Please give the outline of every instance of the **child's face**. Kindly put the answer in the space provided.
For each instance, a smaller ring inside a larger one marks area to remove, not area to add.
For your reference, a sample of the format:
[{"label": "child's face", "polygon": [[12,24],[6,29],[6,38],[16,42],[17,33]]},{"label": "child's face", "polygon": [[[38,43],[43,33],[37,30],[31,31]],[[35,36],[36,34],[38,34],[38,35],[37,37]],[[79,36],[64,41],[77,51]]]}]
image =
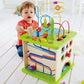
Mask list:
[{"label": "child's face", "polygon": [[20,14],[24,19],[24,20],[28,22],[32,22],[33,18],[34,18],[35,14],[34,8],[30,8],[32,7],[23,9],[21,14]]}]

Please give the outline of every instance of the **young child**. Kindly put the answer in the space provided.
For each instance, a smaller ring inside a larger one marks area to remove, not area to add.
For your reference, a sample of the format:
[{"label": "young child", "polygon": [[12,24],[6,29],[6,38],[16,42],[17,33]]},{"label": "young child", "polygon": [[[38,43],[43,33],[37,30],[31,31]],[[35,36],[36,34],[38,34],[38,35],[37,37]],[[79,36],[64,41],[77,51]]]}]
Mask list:
[{"label": "young child", "polygon": [[35,15],[35,5],[33,3],[26,1],[24,2],[20,5],[20,10],[19,8],[20,14],[20,16],[24,19],[20,21],[19,21],[16,27],[18,40],[17,43],[16,47],[17,49],[18,55],[21,57],[23,57],[23,53],[22,40],[19,39],[20,36],[26,33],[29,33],[27,31],[23,31],[25,30],[29,27],[31,26],[34,30],[35,29],[38,27],[38,23],[34,20],[33,19]]}]

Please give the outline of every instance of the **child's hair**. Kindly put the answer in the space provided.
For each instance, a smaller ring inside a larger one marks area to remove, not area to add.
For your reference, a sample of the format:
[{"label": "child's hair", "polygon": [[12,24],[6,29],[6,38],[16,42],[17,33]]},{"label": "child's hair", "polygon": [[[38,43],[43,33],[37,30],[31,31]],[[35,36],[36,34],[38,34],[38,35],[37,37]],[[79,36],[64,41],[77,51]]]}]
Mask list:
[{"label": "child's hair", "polygon": [[34,8],[34,12],[35,10],[35,5],[31,2],[26,1],[24,2],[20,5],[19,13],[20,12],[21,13],[23,9],[27,8],[31,8],[29,7]]}]

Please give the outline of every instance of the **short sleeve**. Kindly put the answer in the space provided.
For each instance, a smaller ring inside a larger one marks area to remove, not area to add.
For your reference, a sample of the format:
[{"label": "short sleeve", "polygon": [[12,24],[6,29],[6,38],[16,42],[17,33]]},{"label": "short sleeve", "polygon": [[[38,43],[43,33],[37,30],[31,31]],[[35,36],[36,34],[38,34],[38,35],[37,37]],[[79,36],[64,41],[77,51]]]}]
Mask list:
[{"label": "short sleeve", "polygon": [[16,27],[16,31],[18,27],[19,26],[23,26],[24,28],[24,22],[23,21],[19,21]]}]

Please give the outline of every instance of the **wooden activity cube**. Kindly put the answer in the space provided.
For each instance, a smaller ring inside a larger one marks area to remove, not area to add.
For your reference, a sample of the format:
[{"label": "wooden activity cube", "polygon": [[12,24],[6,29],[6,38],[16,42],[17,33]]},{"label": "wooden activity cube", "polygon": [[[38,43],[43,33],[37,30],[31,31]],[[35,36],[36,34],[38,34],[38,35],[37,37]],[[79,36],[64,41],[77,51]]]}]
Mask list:
[{"label": "wooden activity cube", "polygon": [[[47,41],[46,43],[32,40],[32,37],[30,36],[27,35],[29,34],[25,34],[19,37],[21,38],[19,39],[23,40],[23,45],[24,61],[24,69],[23,67],[22,71],[30,75],[40,79],[47,82],[51,84],[62,84],[61,82],[61,78],[62,80],[64,76],[70,71],[74,64],[73,61],[73,57],[72,53],[73,47],[72,48],[73,42],[73,38],[76,34],[76,32],[72,32],[72,31],[68,34],[67,38],[64,38],[63,41],[58,41],[56,40],[52,42],[54,43],[49,44]],[[30,70],[30,66],[34,66],[35,68],[35,70],[33,71]]]}]

